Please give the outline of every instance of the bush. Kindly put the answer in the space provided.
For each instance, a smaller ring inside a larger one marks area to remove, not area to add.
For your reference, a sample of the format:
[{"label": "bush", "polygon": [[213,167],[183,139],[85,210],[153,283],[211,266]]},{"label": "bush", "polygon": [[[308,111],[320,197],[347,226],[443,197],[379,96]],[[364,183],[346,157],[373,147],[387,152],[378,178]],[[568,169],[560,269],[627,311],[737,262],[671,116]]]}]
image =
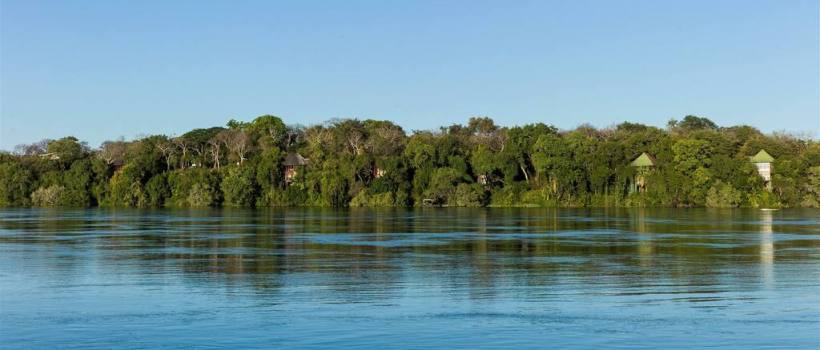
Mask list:
[{"label": "bush", "polygon": [[440,203],[449,203],[454,195],[456,186],[464,180],[464,174],[455,168],[446,167],[437,169],[433,173],[429,187],[424,193],[424,197],[432,199]]},{"label": "bush", "polygon": [[232,167],[222,181],[221,187],[224,197],[224,204],[228,206],[247,207],[255,206],[257,194],[257,185],[255,181],[255,169],[250,166],[240,166],[238,167]]},{"label": "bush", "polygon": [[108,204],[115,206],[138,207],[146,205],[146,196],[139,178],[129,166],[125,166],[112,177],[110,183],[110,192],[108,200]]},{"label": "bush", "polygon": [[513,184],[504,187],[496,189],[492,194],[490,204],[493,206],[513,206],[522,204],[520,199],[521,193],[525,190],[524,186]]},{"label": "bush", "polygon": [[212,206],[216,204],[214,192],[216,192],[209,185],[196,183],[192,187],[187,198],[187,202],[189,206],[194,207],[207,207]]},{"label": "bush", "polygon": [[166,198],[170,197],[171,193],[167,180],[167,176],[161,174],[153,177],[146,183],[145,190],[147,197],[147,205],[155,207],[164,206]]},{"label": "bush", "polygon": [[59,203],[60,206],[73,207],[86,207],[90,206],[90,197],[88,192],[82,190],[76,189],[65,189],[62,193]]},{"label": "bush", "polygon": [[730,185],[719,180],[718,179],[708,191],[706,198],[706,203],[707,207],[716,208],[728,208],[740,206],[742,194]]},{"label": "bush", "polygon": [[348,182],[341,176],[334,174],[321,179],[321,183],[322,199],[325,204],[334,207],[343,207],[347,205],[349,201],[348,194]]},{"label": "bush", "polygon": [[800,206],[807,207],[811,207],[816,208],[820,207],[820,166],[816,166],[808,169],[808,173],[807,180],[804,186],[804,196]]},{"label": "bush", "polygon": [[218,172],[207,169],[196,168],[192,169],[177,170],[169,173],[167,182],[172,193],[166,205],[184,207],[191,206],[192,193],[196,185],[200,185],[193,197],[198,197],[195,203],[203,203],[198,199],[209,199],[208,205],[196,205],[199,206],[208,206],[219,203],[222,195],[219,191],[220,178]]},{"label": "bush", "polygon": [[762,190],[757,193],[750,196],[749,200],[752,207],[769,208],[780,208],[782,205],[778,202],[776,198],[772,193],[765,190]]},{"label": "bush", "polygon": [[350,204],[351,207],[389,207],[396,206],[393,195],[389,192],[385,193],[379,193],[369,194],[367,190],[360,191],[351,201]]},{"label": "bush", "polygon": [[550,188],[546,187],[542,187],[542,188],[526,191],[521,194],[521,204],[533,206],[552,207],[558,206],[558,200],[554,197]]},{"label": "bush", "polygon": [[462,183],[456,186],[455,192],[448,204],[450,205],[464,207],[479,207],[485,205],[485,193],[483,187],[477,184],[470,184]]},{"label": "bush", "polygon": [[48,187],[41,187],[34,191],[31,196],[31,200],[34,206],[43,207],[55,207],[61,205],[61,198],[65,190],[63,186],[56,185],[52,185]]},{"label": "bush", "polygon": [[65,206],[84,207],[91,205],[91,200],[90,189],[93,183],[93,173],[91,161],[85,159],[74,161],[69,170],[62,174],[62,184],[66,189],[61,200],[61,205]]}]

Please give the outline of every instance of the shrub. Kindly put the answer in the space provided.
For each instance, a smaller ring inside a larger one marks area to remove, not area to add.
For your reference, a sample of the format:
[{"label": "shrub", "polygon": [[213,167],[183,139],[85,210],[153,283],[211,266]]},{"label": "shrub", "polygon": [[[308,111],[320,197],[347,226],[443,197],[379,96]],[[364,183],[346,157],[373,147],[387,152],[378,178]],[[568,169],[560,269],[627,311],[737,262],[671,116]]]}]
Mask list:
[{"label": "shrub", "polygon": [[714,184],[708,191],[706,198],[706,206],[714,208],[728,208],[740,206],[742,194],[729,184],[718,180]]},{"label": "shrub", "polygon": [[167,180],[167,176],[163,174],[152,177],[146,184],[145,189],[147,196],[147,205],[156,207],[164,205],[166,198],[170,197],[171,193]]},{"label": "shrub", "polygon": [[257,192],[257,186],[255,180],[255,168],[248,166],[241,166],[237,167],[232,167],[222,181],[221,188],[223,192],[225,205],[241,207],[243,206],[250,207],[254,206],[256,202]]},{"label": "shrub", "polygon": [[816,166],[808,169],[808,175],[807,180],[804,186],[804,190],[805,194],[801,203],[801,206],[806,207],[812,207],[816,208],[820,207],[820,166]]},{"label": "shrub", "polygon": [[363,190],[358,193],[350,202],[350,206],[355,207],[389,207],[396,206],[393,195],[389,192],[385,193],[380,193],[368,194],[369,191]]},{"label": "shrub", "polygon": [[146,203],[146,195],[143,189],[138,176],[133,172],[129,166],[126,166],[112,176],[110,183],[110,191],[108,204],[115,206],[122,206],[133,207],[144,206]]},{"label": "shrub", "polygon": [[211,206],[215,204],[215,199],[214,190],[207,184],[203,184],[195,183],[189,192],[187,199],[188,205],[192,207],[206,207]]},{"label": "shrub", "polygon": [[477,184],[470,184],[462,183],[456,186],[455,192],[448,204],[456,206],[467,207],[477,207],[485,205],[485,193],[483,187]]},{"label": "shrub", "polygon": [[762,190],[757,193],[750,196],[749,200],[752,207],[771,208],[778,208],[782,206],[777,200],[775,196],[771,192],[764,190]]},{"label": "shrub", "polygon": [[43,207],[55,207],[61,205],[61,198],[65,190],[63,186],[56,185],[52,185],[48,187],[41,187],[32,193],[31,198],[32,202],[34,206]]},{"label": "shrub", "polygon": [[[218,172],[212,170],[198,168],[200,169],[191,169],[177,170],[169,173],[167,182],[170,188],[171,194],[167,204],[171,206],[177,206],[182,207],[191,206],[192,193],[196,185],[200,185],[193,197],[200,197],[201,200],[210,199],[208,204],[203,206],[208,206],[220,203],[221,195],[219,188],[220,180]],[[197,204],[202,201],[196,200]]]}]

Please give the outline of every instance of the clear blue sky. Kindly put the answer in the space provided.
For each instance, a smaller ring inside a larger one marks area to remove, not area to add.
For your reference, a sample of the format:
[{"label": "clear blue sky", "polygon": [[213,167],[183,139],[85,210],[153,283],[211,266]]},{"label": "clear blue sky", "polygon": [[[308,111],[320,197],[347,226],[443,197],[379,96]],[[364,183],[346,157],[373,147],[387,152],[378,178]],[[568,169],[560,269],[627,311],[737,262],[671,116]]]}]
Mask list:
[{"label": "clear blue sky", "polygon": [[391,119],[409,130],[437,128],[478,115],[490,116],[503,125],[544,122],[568,129],[586,121],[601,128],[627,120],[662,126],[671,118],[692,114],[709,117],[721,125],[749,124],[766,131],[782,130],[817,133],[820,128],[820,6],[817,1],[491,1],[58,1],[2,0],[0,148],[9,149],[20,143],[73,134],[96,147],[102,140],[156,133],[179,134],[192,128],[222,125],[230,118],[249,120],[260,114],[275,114],[288,122],[308,125],[338,117]]}]

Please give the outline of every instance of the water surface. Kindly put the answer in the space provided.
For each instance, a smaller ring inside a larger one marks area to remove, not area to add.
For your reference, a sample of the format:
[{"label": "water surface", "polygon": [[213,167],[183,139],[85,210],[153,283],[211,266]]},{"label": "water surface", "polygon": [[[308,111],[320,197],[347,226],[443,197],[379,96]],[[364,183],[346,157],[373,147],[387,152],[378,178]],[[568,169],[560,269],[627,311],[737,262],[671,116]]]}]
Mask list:
[{"label": "water surface", "polygon": [[587,210],[526,209],[328,210],[316,209],[204,210],[64,210],[0,209],[0,348],[354,348],[358,349],[489,348],[805,348],[820,349],[820,211],[816,210]]}]

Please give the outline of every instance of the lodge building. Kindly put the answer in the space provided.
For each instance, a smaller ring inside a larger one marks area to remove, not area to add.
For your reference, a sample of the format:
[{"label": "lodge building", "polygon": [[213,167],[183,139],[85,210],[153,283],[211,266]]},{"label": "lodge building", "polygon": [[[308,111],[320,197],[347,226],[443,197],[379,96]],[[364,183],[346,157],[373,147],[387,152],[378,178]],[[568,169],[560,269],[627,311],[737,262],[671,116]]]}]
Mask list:
[{"label": "lodge building", "polygon": [[772,167],[772,163],[774,159],[769,153],[762,149],[758,153],[750,158],[750,162],[754,163],[757,169],[758,173],[762,178],[767,189],[771,191]]},{"label": "lodge building", "polygon": [[309,159],[304,158],[300,154],[296,153],[289,153],[286,157],[283,163],[284,167],[284,175],[285,183],[289,184],[296,180],[296,178],[302,169],[309,164]]},{"label": "lodge building", "polygon": [[630,166],[635,167],[637,170],[635,175],[633,181],[631,192],[644,192],[646,189],[646,177],[649,172],[656,166],[656,161],[654,157],[645,152],[640,155],[630,163]]}]

